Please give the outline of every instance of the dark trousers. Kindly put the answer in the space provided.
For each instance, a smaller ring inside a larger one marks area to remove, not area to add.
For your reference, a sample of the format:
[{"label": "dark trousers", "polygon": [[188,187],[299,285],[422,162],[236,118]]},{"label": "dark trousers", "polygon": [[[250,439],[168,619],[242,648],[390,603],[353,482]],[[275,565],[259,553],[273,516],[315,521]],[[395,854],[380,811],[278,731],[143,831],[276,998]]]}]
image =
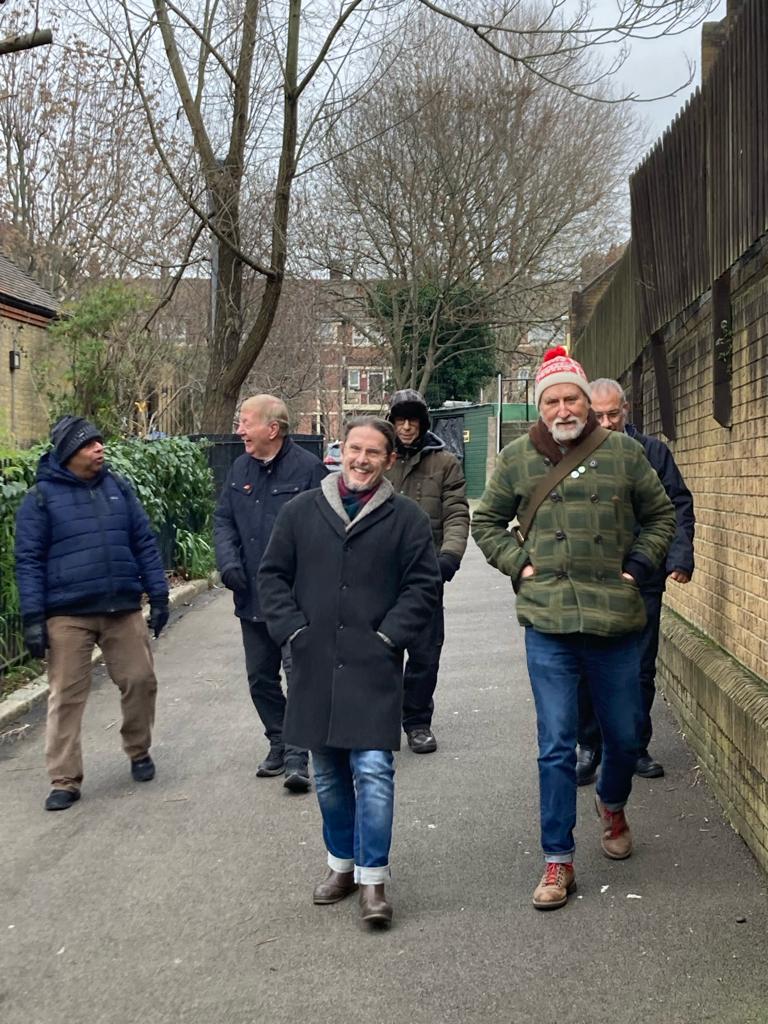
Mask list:
[{"label": "dark trousers", "polygon": [[[282,649],[270,638],[265,622],[253,622],[240,619],[241,624],[247,675],[251,698],[265,729],[265,735],[273,747],[283,747],[282,736],[286,699],[281,686],[280,673],[281,662],[288,682],[290,677],[290,656],[288,644]],[[286,761],[307,764],[307,752],[297,747],[285,746]]]},{"label": "dark trousers", "polygon": [[408,656],[404,671],[404,687],[402,724],[405,731],[431,726],[434,705],[433,696],[436,688],[442,647],[444,640],[444,613],[441,600],[430,622],[418,639],[407,648]]},{"label": "dark trousers", "polygon": [[[658,651],[662,592],[643,592],[642,596],[646,607],[647,623],[640,635],[641,652],[640,657],[640,680],[642,703],[642,715],[639,740],[639,744],[642,754],[646,753],[652,737],[651,710],[655,695],[656,660]],[[586,680],[581,678],[579,688],[579,722],[578,741],[580,746],[593,748],[598,751],[602,751],[602,737],[592,704],[589,686]]]}]

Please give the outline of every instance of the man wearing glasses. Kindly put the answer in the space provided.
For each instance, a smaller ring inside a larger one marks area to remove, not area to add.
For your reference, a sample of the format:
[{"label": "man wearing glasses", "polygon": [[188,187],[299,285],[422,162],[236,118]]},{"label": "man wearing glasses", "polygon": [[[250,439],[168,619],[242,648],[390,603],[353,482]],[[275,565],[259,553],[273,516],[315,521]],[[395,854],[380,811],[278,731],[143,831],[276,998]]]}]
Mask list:
[{"label": "man wearing glasses", "polygon": [[[629,408],[622,386],[613,379],[598,379],[591,383],[592,407],[601,426],[607,429],[626,433],[642,445],[648,460],[656,472],[675,509],[677,527],[666,560],[640,588],[646,608],[647,622],[642,634],[640,679],[643,705],[640,752],[634,773],[645,778],[657,778],[664,775],[663,765],[650,756],[648,750],[652,734],[651,709],[655,694],[656,659],[658,650],[661,606],[667,578],[684,585],[690,581],[694,567],[693,543],[695,521],[692,497],[669,449],[662,441],[642,434],[631,424],[627,423]],[[588,687],[583,679],[579,689],[579,745],[577,765],[577,783],[585,786],[594,781],[602,756],[602,738],[592,705]]]}]

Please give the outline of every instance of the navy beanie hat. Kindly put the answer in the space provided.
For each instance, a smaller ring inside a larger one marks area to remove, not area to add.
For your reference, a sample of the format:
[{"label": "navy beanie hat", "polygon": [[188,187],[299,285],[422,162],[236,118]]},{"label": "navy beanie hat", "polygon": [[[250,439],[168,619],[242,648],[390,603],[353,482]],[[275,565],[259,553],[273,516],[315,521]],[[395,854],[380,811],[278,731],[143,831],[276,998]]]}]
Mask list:
[{"label": "navy beanie hat", "polygon": [[58,461],[63,466],[81,448],[93,440],[103,440],[103,435],[94,425],[84,418],[66,415],[59,419],[53,427],[51,433],[51,439]]}]

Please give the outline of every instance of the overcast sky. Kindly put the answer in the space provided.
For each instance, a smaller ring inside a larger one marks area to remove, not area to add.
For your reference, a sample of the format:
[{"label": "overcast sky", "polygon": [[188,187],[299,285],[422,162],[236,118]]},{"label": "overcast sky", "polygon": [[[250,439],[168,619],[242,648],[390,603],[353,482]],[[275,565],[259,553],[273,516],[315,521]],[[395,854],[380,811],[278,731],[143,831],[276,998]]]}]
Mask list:
[{"label": "overcast sky", "polygon": [[[649,123],[649,142],[653,143],[671,121],[700,80],[701,25],[680,35],[645,41],[632,41],[632,54],[615,78],[617,90],[635,93],[642,97],[658,95],[672,91],[683,83],[688,75],[686,57],[695,63],[695,79],[691,86],[669,99],[636,104],[638,111]],[[616,11],[615,0],[596,0],[596,14],[602,13],[607,21]],[[706,20],[719,20],[725,16],[726,0],[720,0],[718,7]]]}]

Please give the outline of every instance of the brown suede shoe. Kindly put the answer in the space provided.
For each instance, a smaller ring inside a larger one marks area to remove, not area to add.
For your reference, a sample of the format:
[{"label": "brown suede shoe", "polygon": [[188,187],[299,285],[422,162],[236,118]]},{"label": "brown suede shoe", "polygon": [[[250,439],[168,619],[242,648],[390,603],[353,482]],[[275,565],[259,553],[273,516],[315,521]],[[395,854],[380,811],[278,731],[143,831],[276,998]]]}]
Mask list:
[{"label": "brown suede shoe", "polygon": [[384,883],[379,884],[360,884],[359,891],[359,901],[362,920],[372,925],[379,926],[387,926],[392,922],[393,910],[391,904],[387,901]]},{"label": "brown suede shoe", "polygon": [[576,891],[576,886],[574,868],[572,863],[557,863],[547,862],[544,873],[533,894],[533,904],[536,909],[543,910],[556,909],[566,904],[569,895]]},{"label": "brown suede shoe", "polygon": [[604,826],[601,842],[602,851],[606,857],[616,860],[628,859],[632,852],[632,836],[623,810],[615,811],[608,810],[596,794],[595,799],[595,806]]},{"label": "brown suede shoe", "polygon": [[346,897],[356,890],[358,886],[354,879],[354,871],[338,872],[331,869],[325,879],[316,885],[313,891],[313,903],[319,905],[325,905],[338,902]]}]

